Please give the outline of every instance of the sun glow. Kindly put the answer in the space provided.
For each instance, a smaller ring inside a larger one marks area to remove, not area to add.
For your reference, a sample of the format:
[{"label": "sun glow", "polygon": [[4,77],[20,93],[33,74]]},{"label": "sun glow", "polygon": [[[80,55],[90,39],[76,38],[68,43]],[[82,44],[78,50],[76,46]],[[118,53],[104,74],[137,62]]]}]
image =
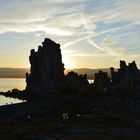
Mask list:
[{"label": "sun glow", "polygon": [[65,69],[69,69],[74,68],[74,63],[71,58],[67,57],[68,56],[63,56],[63,60],[64,66]]}]

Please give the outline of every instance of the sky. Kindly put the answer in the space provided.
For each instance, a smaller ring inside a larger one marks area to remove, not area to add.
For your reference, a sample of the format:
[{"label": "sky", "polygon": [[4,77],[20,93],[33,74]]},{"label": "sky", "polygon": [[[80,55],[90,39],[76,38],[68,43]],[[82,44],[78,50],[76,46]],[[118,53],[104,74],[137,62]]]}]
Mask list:
[{"label": "sky", "polygon": [[124,60],[129,63],[135,60],[140,69],[140,0],[0,0],[0,67],[9,67],[24,68],[31,67],[28,60],[31,48],[37,49],[40,44],[44,41],[44,38],[50,38],[56,42],[61,44],[62,57],[66,68],[98,68],[119,67],[119,60]]}]

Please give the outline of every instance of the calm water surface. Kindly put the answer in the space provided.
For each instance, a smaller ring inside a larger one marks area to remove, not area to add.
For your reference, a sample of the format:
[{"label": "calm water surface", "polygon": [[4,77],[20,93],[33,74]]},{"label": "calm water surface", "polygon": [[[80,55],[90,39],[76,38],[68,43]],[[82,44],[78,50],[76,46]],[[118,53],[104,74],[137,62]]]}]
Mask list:
[{"label": "calm water surface", "polygon": [[88,81],[91,85],[94,81],[93,79],[88,79]]},{"label": "calm water surface", "polygon": [[26,84],[25,83],[25,78],[0,78],[0,91],[7,91],[12,89],[15,88],[22,90],[24,89]]},{"label": "calm water surface", "polygon": [[[4,91],[13,90],[11,89],[15,88],[22,90],[25,89],[26,84],[25,79],[26,78],[0,78],[0,91]],[[93,83],[94,80],[89,79],[89,81],[88,79],[89,83]]]},{"label": "calm water surface", "polygon": [[25,101],[13,98],[7,97],[0,95],[0,106],[12,104],[20,103],[25,102]]},{"label": "calm water surface", "polygon": [[[2,91],[6,91],[11,90],[15,88],[22,90],[25,89],[26,84],[25,79],[26,78],[0,78],[0,92]],[[23,102],[22,100],[11,98],[5,97],[0,95],[0,106],[8,104],[19,103]],[[89,83],[93,83],[94,80],[89,80],[88,79]]]},{"label": "calm water surface", "polygon": [[[23,78],[0,78],[0,91],[4,91],[13,90],[11,89],[15,88],[22,90],[25,89],[25,84],[26,86],[25,81],[25,79]],[[1,95],[0,96],[0,106],[10,104],[12,104],[24,102],[24,101],[17,99],[6,97],[5,97]]]}]

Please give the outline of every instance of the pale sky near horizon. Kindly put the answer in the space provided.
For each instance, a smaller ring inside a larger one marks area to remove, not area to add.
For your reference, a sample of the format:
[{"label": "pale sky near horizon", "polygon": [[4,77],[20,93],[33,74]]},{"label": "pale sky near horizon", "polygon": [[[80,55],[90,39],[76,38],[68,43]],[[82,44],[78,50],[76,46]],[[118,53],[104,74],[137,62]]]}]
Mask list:
[{"label": "pale sky near horizon", "polygon": [[40,44],[44,41],[44,38],[50,38],[56,42],[61,44],[62,54],[64,64],[66,68],[106,68],[111,66],[115,67],[119,67],[119,60],[126,60],[126,62],[130,62],[135,60],[140,69],[140,0],[0,0],[0,67],[14,67],[23,68],[30,67],[28,60],[29,55],[32,48],[37,49]]}]

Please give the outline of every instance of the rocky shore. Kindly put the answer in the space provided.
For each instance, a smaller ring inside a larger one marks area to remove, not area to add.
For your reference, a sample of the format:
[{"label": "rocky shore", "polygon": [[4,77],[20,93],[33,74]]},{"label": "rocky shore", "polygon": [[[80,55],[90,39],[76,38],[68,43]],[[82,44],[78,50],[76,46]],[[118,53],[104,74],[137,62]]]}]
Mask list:
[{"label": "rocky shore", "polygon": [[124,100],[119,100],[111,99],[107,97],[100,99],[91,100],[83,98],[79,96],[73,95],[64,95],[66,96],[55,97],[45,98],[47,99],[36,100],[29,102],[18,104],[6,106],[1,106],[0,109],[0,135],[4,140],[13,139],[24,139],[45,140],[43,139],[52,140],[56,139],[65,140],[75,140],[80,139],[84,140],[101,139],[105,140],[109,139],[120,140],[128,140],[133,138],[138,139],[140,138],[140,109],[139,111],[140,104],[139,99],[135,100],[135,105],[133,99],[128,98]]}]

